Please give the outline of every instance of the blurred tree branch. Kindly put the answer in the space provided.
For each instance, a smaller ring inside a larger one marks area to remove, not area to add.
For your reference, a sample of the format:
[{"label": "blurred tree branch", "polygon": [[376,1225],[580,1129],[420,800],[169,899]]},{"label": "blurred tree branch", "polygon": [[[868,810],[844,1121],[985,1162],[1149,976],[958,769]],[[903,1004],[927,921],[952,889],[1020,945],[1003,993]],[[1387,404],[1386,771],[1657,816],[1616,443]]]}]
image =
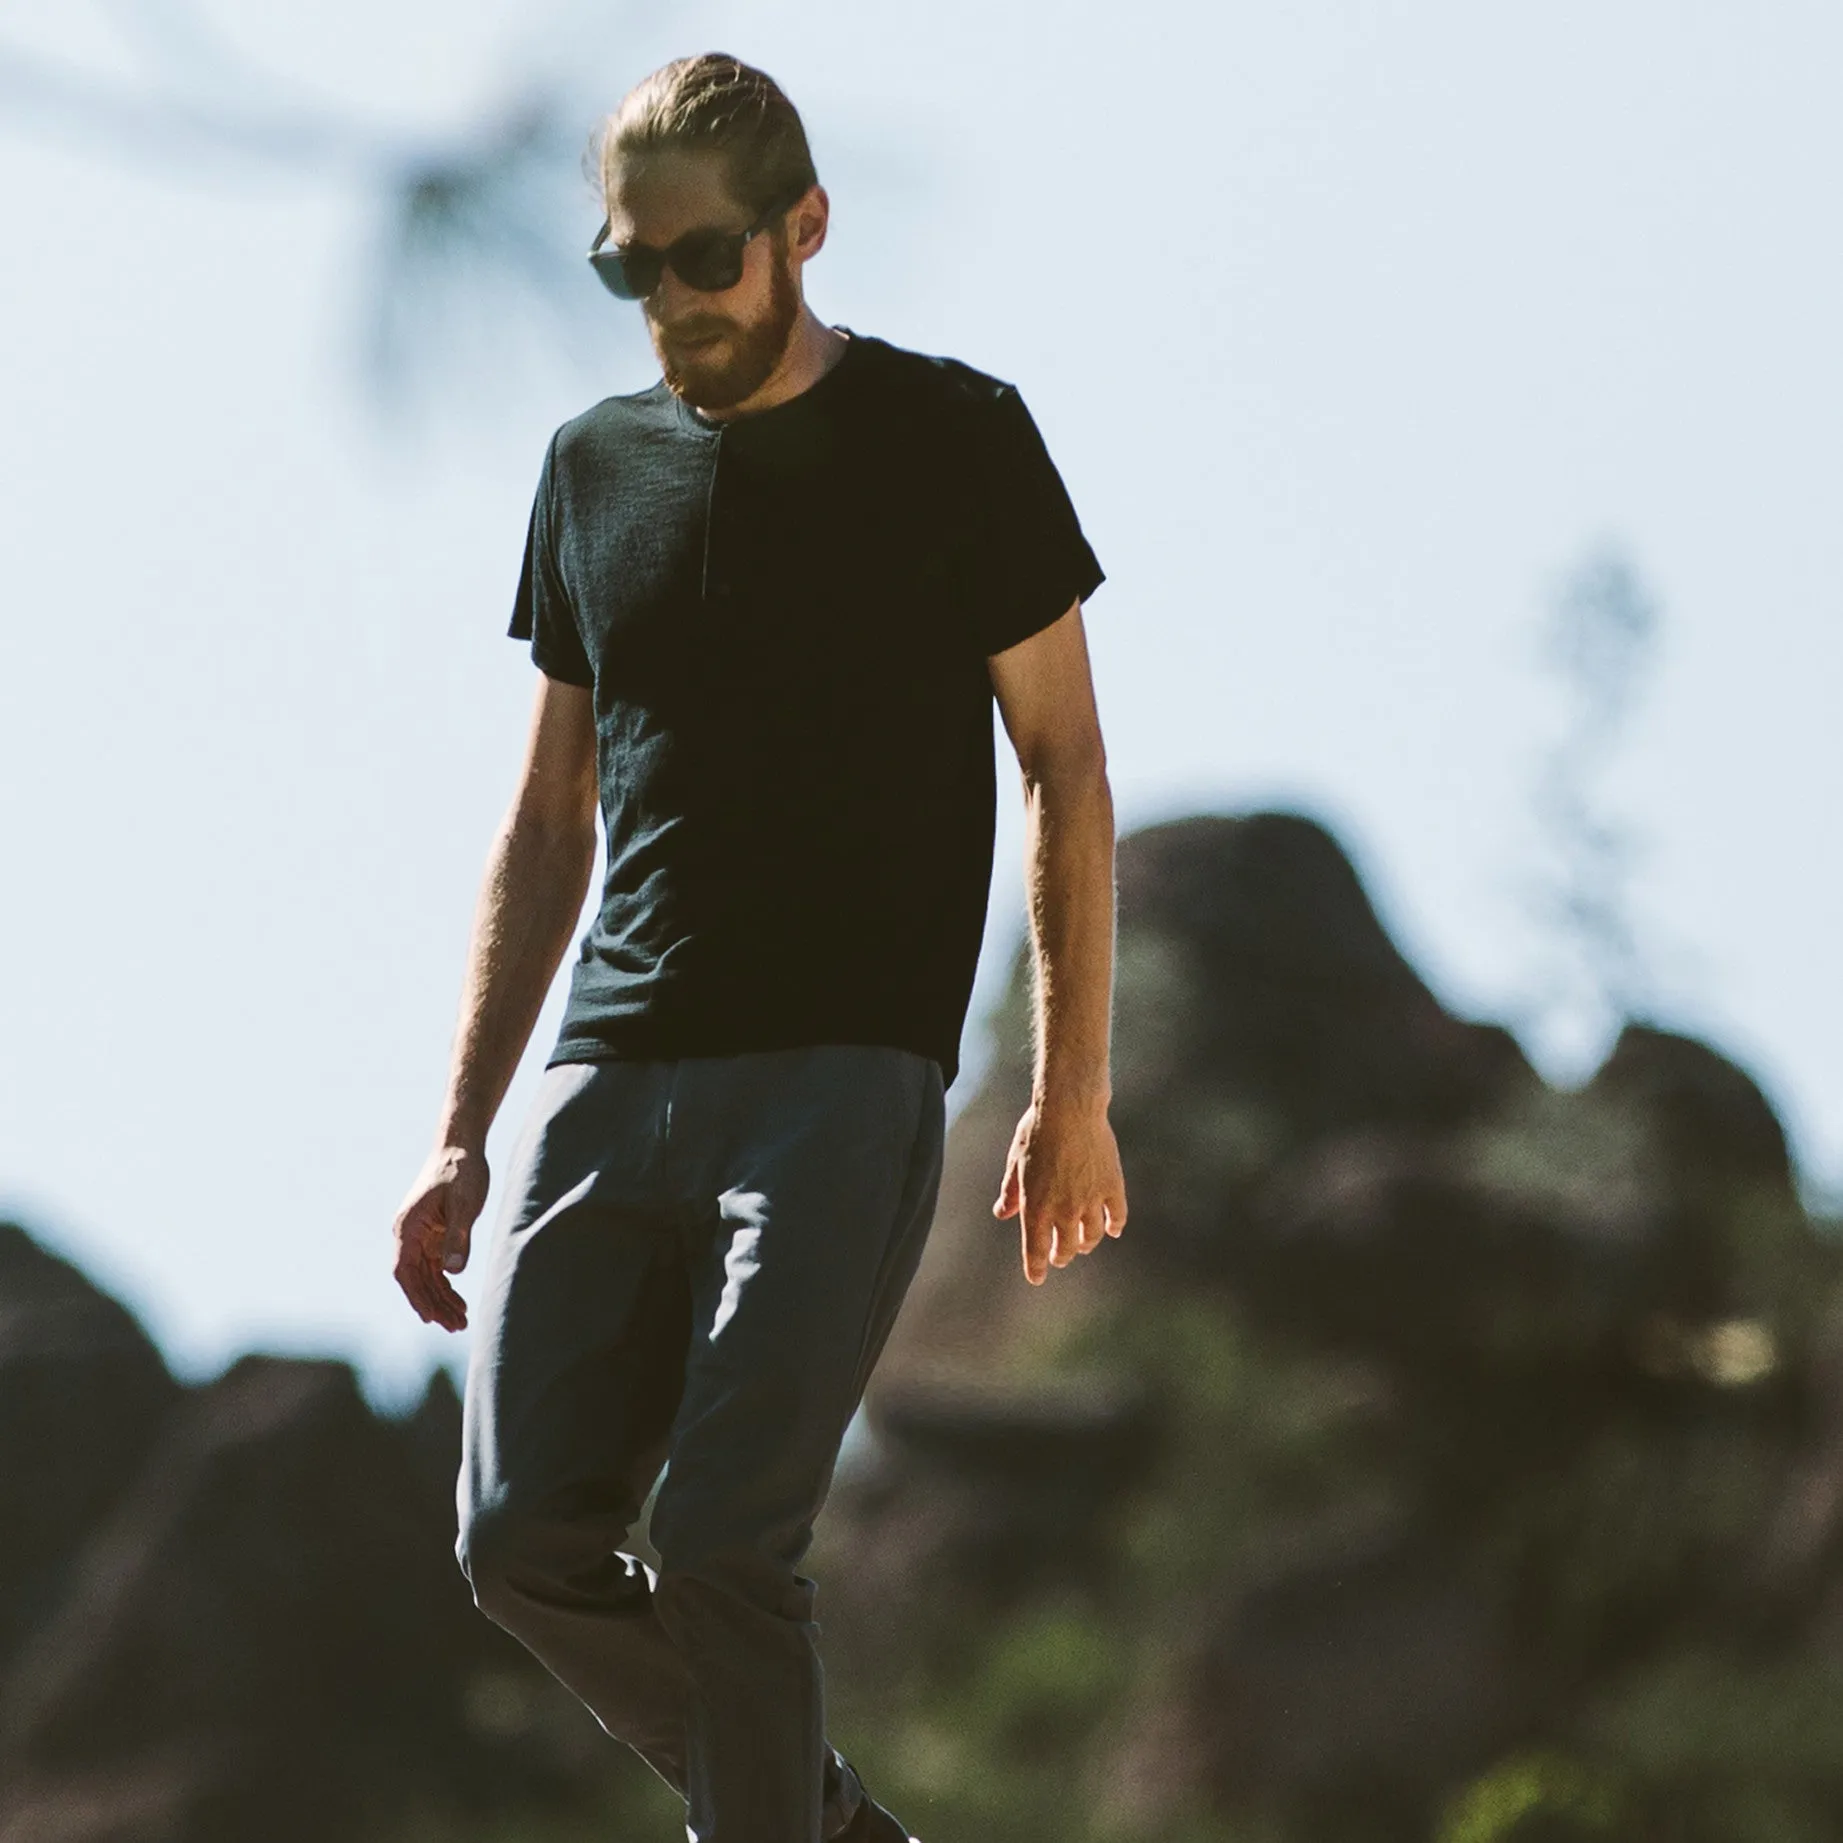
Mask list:
[{"label": "blurred tree branch", "polygon": [[587,109],[579,112],[552,88],[534,88],[482,114],[459,135],[420,138],[373,126],[331,104],[295,94],[181,0],[107,0],[103,10],[144,76],[112,77],[0,43],[0,116],[79,136],[85,144],[143,164],[151,153],[174,165],[257,167],[349,185],[376,202],[380,228],[370,260],[365,357],[369,383],[380,400],[397,399],[440,345],[430,334],[462,308],[487,313],[498,357],[504,353],[504,304],[523,318],[534,307],[569,344],[608,324],[589,310],[604,306],[577,256],[580,227],[565,221],[572,192],[565,174],[585,176]]},{"label": "blurred tree branch", "polygon": [[1631,870],[1640,842],[1632,828],[1607,814],[1603,781],[1653,662],[1660,613],[1628,559],[1616,548],[1603,544],[1582,559],[1563,583],[1541,635],[1542,658],[1559,679],[1566,702],[1563,729],[1540,767],[1534,803],[1550,869],[1533,884],[1534,907],[1547,939],[1551,968],[1535,1009],[1578,1029],[1614,1030],[1644,1010],[1652,994],[1630,902]]}]

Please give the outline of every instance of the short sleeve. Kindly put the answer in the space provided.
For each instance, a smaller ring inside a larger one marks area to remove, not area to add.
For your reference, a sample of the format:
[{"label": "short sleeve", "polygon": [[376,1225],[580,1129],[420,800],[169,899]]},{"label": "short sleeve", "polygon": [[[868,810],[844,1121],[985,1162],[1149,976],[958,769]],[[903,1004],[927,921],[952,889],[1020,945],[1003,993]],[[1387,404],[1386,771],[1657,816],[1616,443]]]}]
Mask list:
[{"label": "short sleeve", "polygon": [[974,465],[983,503],[981,567],[971,610],[975,640],[984,656],[996,655],[1052,624],[1078,600],[1086,601],[1105,576],[1083,533],[1069,495],[1037,427],[1017,390],[1007,383],[987,406]]},{"label": "short sleeve", "polygon": [[545,455],[531,512],[520,575],[508,637],[529,641],[531,658],[548,677],[588,688],[594,685],[594,675],[583,646],[574,607],[556,563],[555,524],[552,501],[556,438],[554,434]]}]

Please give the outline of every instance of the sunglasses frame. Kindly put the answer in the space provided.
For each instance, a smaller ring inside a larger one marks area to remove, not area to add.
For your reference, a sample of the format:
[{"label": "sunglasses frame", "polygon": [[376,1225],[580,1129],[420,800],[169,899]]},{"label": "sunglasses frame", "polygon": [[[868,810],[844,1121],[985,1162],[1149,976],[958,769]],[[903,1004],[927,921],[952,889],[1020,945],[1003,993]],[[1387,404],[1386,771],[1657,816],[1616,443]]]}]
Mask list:
[{"label": "sunglasses frame", "polygon": [[[743,257],[748,244],[800,198],[808,188],[802,187],[800,191],[773,201],[754,221],[739,231],[725,231],[699,227],[686,232],[663,249],[637,242],[604,246],[611,228],[611,218],[605,217],[588,251],[588,260],[606,289],[619,300],[642,301],[656,291],[668,267],[685,285],[701,293],[721,293],[735,286],[741,280]],[[735,276],[729,281],[713,287],[706,287],[685,273],[680,262],[689,258],[683,246],[715,238],[734,245]],[[633,291],[625,266],[633,252],[643,252],[658,262],[658,272],[649,288],[641,292]]]}]

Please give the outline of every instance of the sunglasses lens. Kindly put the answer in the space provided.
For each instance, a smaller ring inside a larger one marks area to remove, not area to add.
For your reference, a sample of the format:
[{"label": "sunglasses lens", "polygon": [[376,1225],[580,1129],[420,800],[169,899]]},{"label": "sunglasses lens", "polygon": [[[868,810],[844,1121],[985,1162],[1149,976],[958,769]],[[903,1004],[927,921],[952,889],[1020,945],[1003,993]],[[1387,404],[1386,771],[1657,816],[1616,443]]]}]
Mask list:
[{"label": "sunglasses lens", "polygon": [[629,301],[642,299],[657,287],[663,267],[662,256],[656,251],[636,249],[624,253],[611,247],[594,253],[590,259],[604,285],[615,297]]},{"label": "sunglasses lens", "polygon": [[744,239],[738,235],[723,233],[691,233],[672,247],[672,265],[675,272],[688,286],[703,292],[720,292],[735,286],[741,276]]}]

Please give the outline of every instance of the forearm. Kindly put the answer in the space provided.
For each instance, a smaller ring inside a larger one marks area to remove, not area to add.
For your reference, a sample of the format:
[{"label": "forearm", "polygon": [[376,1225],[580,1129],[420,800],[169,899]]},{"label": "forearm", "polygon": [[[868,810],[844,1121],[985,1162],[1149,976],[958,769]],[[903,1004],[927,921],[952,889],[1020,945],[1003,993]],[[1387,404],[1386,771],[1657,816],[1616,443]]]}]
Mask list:
[{"label": "forearm", "polygon": [[595,837],[592,829],[562,833],[519,817],[516,807],[499,829],[490,852],[475,913],[447,1087],[438,1130],[438,1143],[481,1148],[527,1043],[582,908],[594,862]]},{"label": "forearm", "polygon": [[1033,1098],[1105,1105],[1111,1099],[1110,1036],[1115,935],[1114,824],[1111,796],[1103,759],[1086,756],[1025,783],[1027,893],[1034,951]]}]

